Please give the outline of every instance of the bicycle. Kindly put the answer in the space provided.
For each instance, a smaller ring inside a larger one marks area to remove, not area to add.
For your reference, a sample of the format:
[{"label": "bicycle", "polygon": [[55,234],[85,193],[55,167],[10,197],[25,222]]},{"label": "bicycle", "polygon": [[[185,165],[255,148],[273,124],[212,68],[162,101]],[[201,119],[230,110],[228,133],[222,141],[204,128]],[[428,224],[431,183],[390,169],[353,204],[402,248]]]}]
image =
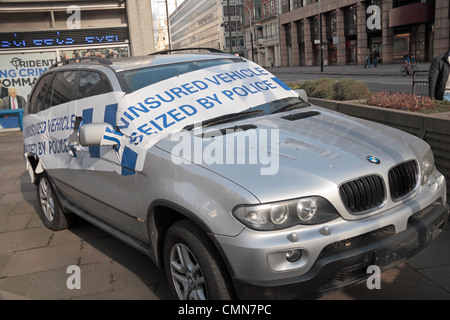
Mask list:
[{"label": "bicycle", "polygon": [[400,73],[402,76],[413,75],[415,71],[416,73],[418,70],[417,63],[415,62],[413,62],[405,61],[405,65],[400,68]]}]

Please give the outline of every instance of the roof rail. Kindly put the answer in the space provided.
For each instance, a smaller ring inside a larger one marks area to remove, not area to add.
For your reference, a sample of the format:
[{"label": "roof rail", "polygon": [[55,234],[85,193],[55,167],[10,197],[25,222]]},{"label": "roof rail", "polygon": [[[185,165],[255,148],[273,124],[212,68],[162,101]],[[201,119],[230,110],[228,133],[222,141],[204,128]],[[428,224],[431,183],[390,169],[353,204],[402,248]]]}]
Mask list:
[{"label": "roof rail", "polygon": [[105,58],[99,57],[77,57],[79,58],[74,58],[58,61],[60,62],[57,62],[50,67],[51,68],[58,67],[56,66],[63,65],[73,63],[77,63],[85,61],[87,62],[91,62],[96,61],[101,64],[108,65],[112,65],[113,63],[109,60]]},{"label": "roof rail", "polygon": [[225,52],[218,49],[205,47],[197,47],[195,48],[185,48],[166,50],[157,52],[149,54],[149,56],[154,55],[162,54],[166,54],[174,52],[184,51],[203,50],[216,53],[225,53]]}]

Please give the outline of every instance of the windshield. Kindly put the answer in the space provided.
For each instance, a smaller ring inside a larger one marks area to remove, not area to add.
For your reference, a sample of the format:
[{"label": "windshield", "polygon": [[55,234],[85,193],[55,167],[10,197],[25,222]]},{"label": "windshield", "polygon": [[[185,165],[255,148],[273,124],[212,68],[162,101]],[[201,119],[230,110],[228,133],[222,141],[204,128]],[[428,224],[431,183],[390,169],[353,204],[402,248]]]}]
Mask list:
[{"label": "windshield", "polygon": [[268,114],[286,111],[289,110],[296,109],[308,106],[309,104],[303,100],[299,97],[290,97],[282,99],[276,100],[248,109],[242,112],[244,112],[260,110],[264,113],[261,114]]},{"label": "windshield", "polygon": [[122,71],[118,73],[120,79],[125,88],[124,87],[126,93],[131,93],[145,87],[167,79],[198,70],[215,66],[234,63],[243,61],[240,59],[227,58],[223,59],[218,59],[194,61],[185,62],[154,66],[143,68]]},{"label": "windshield", "polygon": [[296,109],[303,108],[309,106],[309,103],[305,101],[299,97],[290,97],[272,101],[247,109],[237,113],[232,113],[208,119],[199,124],[192,124],[188,125],[183,129],[190,130],[198,126],[206,127],[229,122],[256,117],[264,115],[272,114]]}]

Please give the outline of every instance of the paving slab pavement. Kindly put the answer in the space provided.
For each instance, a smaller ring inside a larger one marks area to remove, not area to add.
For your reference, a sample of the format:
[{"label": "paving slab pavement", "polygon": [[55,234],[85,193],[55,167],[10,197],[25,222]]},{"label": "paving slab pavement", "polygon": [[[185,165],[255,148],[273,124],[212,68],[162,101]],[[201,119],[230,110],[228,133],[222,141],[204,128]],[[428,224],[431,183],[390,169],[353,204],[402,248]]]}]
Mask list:
[{"label": "paving slab pavement", "polygon": [[[293,67],[282,67],[268,68],[269,71],[275,75],[280,74],[313,74],[322,75],[325,77],[328,75],[351,76],[365,76],[369,77],[374,76],[380,77],[385,76],[398,76],[399,78],[403,78],[400,73],[400,68],[405,64],[401,63],[396,63],[394,64],[380,64],[376,67],[372,67],[369,69],[357,64],[340,66],[335,65],[325,66],[322,71],[321,66],[313,66],[309,67],[305,66]],[[429,71],[431,63],[427,62],[417,64],[419,71]],[[411,79],[413,78],[410,76],[405,77]]]},{"label": "paving slab pavement", "polygon": [[[35,186],[31,182],[25,167],[21,132],[0,133],[0,300],[30,299],[45,300],[54,300],[81,299],[90,300],[119,299],[148,300],[171,299],[164,273],[146,256],[106,233],[81,219],[72,229],[58,232],[54,232],[46,228],[37,215],[38,205]],[[67,268],[72,265],[79,266],[81,275],[81,289],[68,289],[66,281],[73,274],[67,272]]]},{"label": "paving slab pavement", "polygon": [[[171,299],[164,273],[156,267],[148,257],[81,219],[74,227],[69,230],[54,232],[44,227],[37,214],[38,206],[35,187],[30,181],[23,158],[22,133],[18,132],[0,133],[0,300],[166,300]],[[381,289],[368,289],[365,283],[349,289],[326,296],[322,300],[395,300],[399,299],[450,300],[450,230],[448,224],[446,229],[432,245],[411,260],[381,274]],[[81,274],[81,288],[69,289],[67,284],[72,274],[67,272],[68,266],[79,266]]]}]

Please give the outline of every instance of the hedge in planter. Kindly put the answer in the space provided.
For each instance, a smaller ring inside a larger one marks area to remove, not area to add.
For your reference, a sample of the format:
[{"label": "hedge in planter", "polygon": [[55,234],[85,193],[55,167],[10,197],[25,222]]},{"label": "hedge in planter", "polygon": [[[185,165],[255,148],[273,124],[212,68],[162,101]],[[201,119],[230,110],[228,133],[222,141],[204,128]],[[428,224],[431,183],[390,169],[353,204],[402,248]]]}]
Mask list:
[{"label": "hedge in planter", "polygon": [[348,78],[337,81],[329,78],[321,78],[314,80],[309,80],[297,85],[290,85],[294,89],[304,89],[308,97],[341,101],[366,99],[370,97],[370,91],[366,85],[353,79]]}]

